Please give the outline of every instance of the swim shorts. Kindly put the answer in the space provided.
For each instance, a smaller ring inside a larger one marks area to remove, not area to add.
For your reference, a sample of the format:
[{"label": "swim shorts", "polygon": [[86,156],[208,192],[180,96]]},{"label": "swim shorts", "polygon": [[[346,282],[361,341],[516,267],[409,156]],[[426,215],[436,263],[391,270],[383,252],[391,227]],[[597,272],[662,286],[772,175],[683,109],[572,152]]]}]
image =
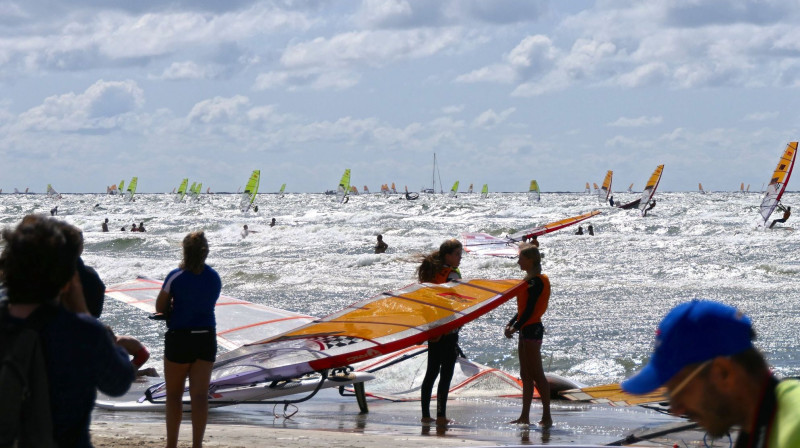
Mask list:
[{"label": "swim shorts", "polygon": [[197,360],[202,360],[210,362],[214,362],[216,358],[217,348],[215,329],[211,328],[204,328],[200,329],[192,329],[170,330],[165,334],[165,358],[169,361],[182,364],[195,362]]},{"label": "swim shorts", "polygon": [[543,323],[539,322],[537,323],[530,324],[521,328],[520,333],[520,338],[527,340],[542,341],[544,333],[544,328]]}]

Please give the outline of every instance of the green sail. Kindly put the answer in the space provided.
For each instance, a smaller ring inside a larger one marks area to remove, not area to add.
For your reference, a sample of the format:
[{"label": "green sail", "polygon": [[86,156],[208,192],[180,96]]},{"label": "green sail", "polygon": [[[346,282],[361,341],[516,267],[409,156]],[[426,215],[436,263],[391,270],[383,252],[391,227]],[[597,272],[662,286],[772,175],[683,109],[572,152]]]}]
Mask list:
[{"label": "green sail", "polygon": [[348,195],[350,191],[350,181],[351,173],[350,169],[345,169],[344,173],[341,179],[337,189],[337,197],[340,203],[345,201],[345,199]]},{"label": "green sail", "polygon": [[260,182],[260,170],[254,170],[251,175],[246,186],[244,191],[241,195],[241,200],[240,207],[242,212],[246,212],[252,205],[256,197],[258,190]]},{"label": "green sail", "polygon": [[129,194],[127,199],[132,202],[136,191],[138,181],[138,177],[133,177],[130,182],[126,191],[129,193]]}]

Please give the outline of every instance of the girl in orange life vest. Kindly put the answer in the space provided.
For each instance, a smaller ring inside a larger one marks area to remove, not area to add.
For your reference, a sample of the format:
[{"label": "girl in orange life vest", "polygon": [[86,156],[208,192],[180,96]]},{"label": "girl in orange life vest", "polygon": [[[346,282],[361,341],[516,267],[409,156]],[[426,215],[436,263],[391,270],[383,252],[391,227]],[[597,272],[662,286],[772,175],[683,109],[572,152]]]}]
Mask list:
[{"label": "girl in orange life vest", "polygon": [[515,332],[520,332],[518,348],[520,364],[520,373],[523,385],[523,402],[520,417],[509,423],[530,424],[529,416],[534,388],[534,383],[540,394],[543,408],[542,418],[538,423],[544,427],[552,426],[552,419],[550,411],[550,394],[549,385],[545,376],[540,352],[544,330],[541,318],[547,308],[550,294],[550,283],[548,277],[541,273],[541,254],[536,246],[522,244],[517,265],[526,272],[525,280],[528,284],[528,289],[517,297],[517,305],[518,311],[505,328],[505,336],[510,339]]},{"label": "girl in orange life vest", "polygon": [[[422,423],[430,423],[435,420],[431,417],[429,407],[432,394],[433,385],[438,375],[436,425],[445,425],[451,421],[446,418],[446,405],[451,381],[458,352],[458,328],[449,333],[428,341],[428,356],[426,373],[421,387]],[[458,268],[462,254],[462,245],[457,239],[450,239],[441,244],[439,250],[435,251],[424,258],[417,270],[418,280],[422,283],[443,283],[462,278]]]}]

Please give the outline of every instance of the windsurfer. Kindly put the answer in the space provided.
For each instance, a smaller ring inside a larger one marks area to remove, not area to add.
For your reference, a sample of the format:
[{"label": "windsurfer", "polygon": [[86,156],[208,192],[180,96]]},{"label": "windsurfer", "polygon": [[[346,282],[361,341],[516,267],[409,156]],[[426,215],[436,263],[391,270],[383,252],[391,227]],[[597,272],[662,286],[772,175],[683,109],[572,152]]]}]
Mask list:
[{"label": "windsurfer", "polygon": [[[461,328],[457,328],[448,333],[428,341],[427,368],[421,387],[422,422],[427,424],[435,421],[436,425],[446,425],[452,421],[446,418],[446,408],[450,385],[453,376],[456,359],[460,350],[458,346],[458,332]],[[420,283],[426,282],[439,284],[454,280],[460,279],[461,275],[458,269],[462,255],[462,245],[457,239],[451,239],[442,243],[439,249],[424,257],[416,272]],[[439,379],[437,390],[437,404],[436,419],[431,418],[429,410],[433,387],[437,375]]]},{"label": "windsurfer", "polygon": [[189,377],[189,389],[191,405],[192,435],[192,446],[201,447],[208,417],[208,392],[212,368],[217,354],[215,306],[221,291],[221,280],[216,271],[204,263],[210,250],[203,231],[198,231],[187,234],[183,241],[183,259],[179,267],[168,274],[156,301],[156,312],[170,313],[164,347],[164,372],[166,387],[166,416],[167,448],[176,448],[183,411],[182,402],[186,378]]},{"label": "windsurfer", "polygon": [[646,216],[647,212],[652,209],[656,206],[656,200],[654,199],[652,199],[649,205],[642,211],[643,216]]},{"label": "windsurfer", "polygon": [[388,247],[388,244],[383,241],[383,238],[381,234],[377,235],[377,243],[374,248],[375,249],[375,253],[378,254],[385,253]]},{"label": "windsurfer", "polygon": [[614,201],[613,196],[614,195],[610,196],[609,201],[610,206],[615,206],[615,202]]},{"label": "windsurfer", "polygon": [[735,447],[800,446],[800,422],[797,417],[800,407],[800,381],[793,379],[777,380],[773,375],[764,357],[751,343],[755,336],[750,319],[735,308],[714,301],[695,300],[677,305],[663,318],[656,333],[655,349],[648,364],[636,375],[621,383],[622,389],[628,393],[645,394],[665,385],[672,415],[687,416],[705,429],[714,438],[723,437],[735,425],[741,429]]},{"label": "windsurfer", "polygon": [[782,218],[773,220],[769,227],[771,230],[775,224],[778,223],[784,223],[788,220],[791,215],[791,207],[785,207],[781,204],[778,205],[779,210],[783,210],[783,216]]},{"label": "windsurfer", "polygon": [[528,284],[527,290],[517,297],[517,312],[505,327],[504,334],[506,338],[511,338],[515,332],[519,332],[518,352],[520,364],[520,373],[523,385],[523,401],[520,417],[509,423],[516,424],[530,424],[530,409],[535,385],[541,398],[543,410],[542,417],[538,424],[546,428],[552,426],[552,419],[550,411],[550,388],[544,372],[541,356],[541,348],[544,332],[544,328],[541,319],[547,308],[550,295],[550,284],[548,276],[542,274],[541,257],[539,250],[535,246],[524,244],[521,248],[517,262],[521,269],[526,272],[525,280]]}]

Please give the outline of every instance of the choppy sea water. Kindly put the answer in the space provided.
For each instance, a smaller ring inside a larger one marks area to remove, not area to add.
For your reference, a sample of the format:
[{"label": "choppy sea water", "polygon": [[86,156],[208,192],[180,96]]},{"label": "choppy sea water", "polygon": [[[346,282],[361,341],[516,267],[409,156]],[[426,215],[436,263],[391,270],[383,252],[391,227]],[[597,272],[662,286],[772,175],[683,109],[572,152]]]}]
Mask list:
[{"label": "choppy sea water", "polygon": [[[544,320],[546,331],[543,349],[546,370],[592,385],[621,380],[636,371],[649,356],[656,324],[673,305],[695,298],[715,299],[736,306],[753,318],[758,336],[757,343],[779,375],[800,375],[800,295],[799,230],[755,230],[759,193],[657,193],[658,205],[643,219],[637,210],[617,210],[600,203],[595,196],[573,193],[543,193],[541,203],[529,202],[525,193],[492,193],[488,199],[463,194],[456,198],[422,194],[417,201],[407,201],[397,196],[358,195],[344,205],[322,194],[258,195],[259,212],[240,213],[237,195],[203,195],[201,200],[176,203],[170,194],[142,194],[132,203],[107,195],[65,195],[60,201],[41,195],[0,195],[0,226],[13,226],[27,213],[46,213],[58,205],[58,217],[82,228],[86,242],[83,258],[110,285],[144,275],[161,279],[179,263],[181,239],[191,230],[205,229],[211,246],[208,262],[221,274],[224,294],[280,308],[321,316],[372,295],[412,283],[419,255],[436,249],[441,242],[467,231],[501,235],[598,209],[604,213],[591,219],[596,236],[576,236],[572,227],[540,237],[544,272],[550,276],[553,294]],[[514,342],[503,338],[502,327],[515,311],[513,301],[461,329],[461,347],[472,360],[514,373],[519,372]],[[154,366],[161,366],[163,324],[145,319],[142,312],[107,300],[103,319],[121,334],[132,334],[151,346]],[[465,278],[522,278],[514,259],[464,255],[460,269]],[[385,255],[372,253],[379,232],[390,247]],[[119,227],[144,222],[147,233],[122,232]],[[240,233],[244,223],[257,232],[243,238]],[[790,206],[798,195],[789,192],[782,201]],[[101,222],[108,217],[111,232],[101,233]],[[635,196],[617,193],[614,198],[623,202]],[[268,226],[272,217],[278,219],[275,227]]]}]

